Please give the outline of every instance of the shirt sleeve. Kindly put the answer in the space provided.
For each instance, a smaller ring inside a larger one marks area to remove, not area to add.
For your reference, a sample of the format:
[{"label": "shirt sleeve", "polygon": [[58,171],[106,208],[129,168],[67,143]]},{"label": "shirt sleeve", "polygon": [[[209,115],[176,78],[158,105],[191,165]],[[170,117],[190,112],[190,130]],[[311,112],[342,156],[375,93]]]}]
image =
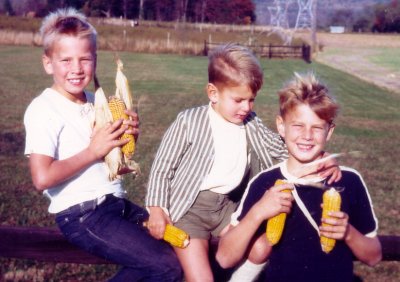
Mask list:
[{"label": "shirt sleeve", "polygon": [[59,132],[62,128],[62,123],[55,115],[51,113],[51,109],[47,107],[36,98],[28,107],[24,116],[24,122],[26,133],[25,155],[29,156],[31,153],[46,155],[55,158],[57,157],[56,151]]},{"label": "shirt sleeve", "polygon": [[357,230],[363,234],[368,237],[374,237],[377,235],[378,225],[378,221],[376,217],[373,209],[373,205],[367,188],[363,179],[359,173],[355,172],[350,178],[350,183],[346,185],[347,193],[351,194],[351,204],[349,208],[349,221]]},{"label": "shirt sleeve", "polygon": [[178,167],[183,155],[186,151],[189,145],[187,142],[187,129],[183,114],[181,113],[169,128],[164,135],[153,163],[150,173],[147,193],[146,198],[146,206],[157,206],[167,208],[169,208],[170,186],[170,182],[174,176],[175,172]]}]

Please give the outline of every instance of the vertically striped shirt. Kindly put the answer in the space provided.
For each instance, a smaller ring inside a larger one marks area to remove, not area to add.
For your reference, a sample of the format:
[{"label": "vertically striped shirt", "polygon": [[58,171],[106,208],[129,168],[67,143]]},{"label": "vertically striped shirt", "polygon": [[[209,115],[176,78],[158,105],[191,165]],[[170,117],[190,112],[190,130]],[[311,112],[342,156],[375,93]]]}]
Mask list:
[{"label": "vertically striped shirt", "polygon": [[[194,202],[200,190],[201,184],[212,168],[215,153],[208,113],[208,105],[188,109],[178,114],[177,118],[167,130],[162,140],[151,169],[146,198],[146,206],[156,206],[165,208],[169,211],[171,220],[175,222],[184,215]],[[270,167],[277,161],[281,161],[287,158],[287,152],[285,144],[278,134],[268,129],[256,115],[253,111],[244,121],[249,149],[254,152],[250,156],[256,156],[261,170]]]}]

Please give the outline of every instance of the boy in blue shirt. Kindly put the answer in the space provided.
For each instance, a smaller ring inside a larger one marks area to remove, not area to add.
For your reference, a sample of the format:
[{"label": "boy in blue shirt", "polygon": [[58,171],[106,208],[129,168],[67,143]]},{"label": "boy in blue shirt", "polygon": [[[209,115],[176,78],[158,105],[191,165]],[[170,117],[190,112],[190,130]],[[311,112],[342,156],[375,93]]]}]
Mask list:
[{"label": "boy in blue shirt", "polygon": [[[340,107],[329,94],[328,89],[317,81],[313,74],[303,77],[298,75],[283,89],[279,92],[280,104],[280,114],[277,118],[278,131],[285,140],[289,154],[288,160],[261,172],[251,180],[238,210],[233,214],[230,230],[221,238],[217,254],[217,259],[223,267],[231,267],[247,256],[250,261],[258,263],[268,260],[265,272],[265,280],[270,282],[283,281],[352,281],[353,271],[353,257],[369,265],[374,265],[381,260],[381,248],[377,235],[378,223],[373,210],[369,194],[361,175],[353,169],[341,166],[342,178],[334,185],[345,189],[341,192],[342,202],[341,212],[330,212],[329,218],[321,220],[322,214],[321,206],[323,190],[314,186],[327,186],[326,179],[312,172],[313,164],[322,158],[323,150],[332,135],[335,126],[333,122]],[[288,213],[282,237],[274,247],[268,242],[265,232],[266,221],[281,212]],[[322,252],[320,244],[320,235],[337,240],[336,245],[329,254]],[[273,185],[277,179],[287,180],[285,185]],[[289,189],[293,192],[287,194],[282,190]],[[330,224],[322,227],[322,223]]]}]

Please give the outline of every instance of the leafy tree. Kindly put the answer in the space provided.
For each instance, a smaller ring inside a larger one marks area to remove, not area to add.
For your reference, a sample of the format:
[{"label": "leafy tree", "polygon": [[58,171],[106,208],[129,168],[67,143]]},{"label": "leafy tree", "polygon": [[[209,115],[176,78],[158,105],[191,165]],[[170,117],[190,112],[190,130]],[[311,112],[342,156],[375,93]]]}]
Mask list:
[{"label": "leafy tree", "polygon": [[246,16],[250,16],[251,18],[255,18],[254,12],[255,6],[251,0],[208,0],[206,9],[205,14],[205,21],[219,23],[232,23],[239,24],[243,22]]},{"label": "leafy tree", "polygon": [[372,31],[377,32],[400,32],[400,4],[398,0],[394,0],[390,3],[385,5],[386,4],[375,5],[375,18],[374,23],[372,27]]},{"label": "leafy tree", "polygon": [[351,27],[354,20],[354,15],[352,10],[346,9],[342,9],[338,10],[333,14],[330,25],[337,26],[344,26],[348,28]]}]

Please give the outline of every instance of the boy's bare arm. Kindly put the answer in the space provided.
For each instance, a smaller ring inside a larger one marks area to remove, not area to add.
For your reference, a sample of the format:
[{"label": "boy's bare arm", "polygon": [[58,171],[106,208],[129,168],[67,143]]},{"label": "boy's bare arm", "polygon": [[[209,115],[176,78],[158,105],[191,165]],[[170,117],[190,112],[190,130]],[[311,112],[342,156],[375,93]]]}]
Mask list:
[{"label": "boy's bare arm", "polygon": [[120,126],[123,120],[120,120],[108,125],[93,134],[92,139],[88,147],[70,158],[62,160],[56,160],[53,158],[45,155],[37,154],[30,154],[30,169],[32,176],[33,183],[38,190],[44,190],[52,187],[72,177],[86,167],[102,158],[115,147],[121,146],[129,141],[127,140],[119,140],[118,137],[126,130],[126,126]]},{"label": "boy's bare arm", "polygon": [[231,267],[237,264],[243,257],[252,241],[254,235],[262,222],[282,212],[289,213],[291,208],[291,204],[293,200],[291,193],[282,192],[282,190],[293,188],[290,184],[284,184],[282,185],[278,185],[268,190],[264,195],[249,211],[237,226],[231,226],[230,230],[220,239],[216,259],[223,268]]},{"label": "boy's bare arm", "polygon": [[333,212],[330,214],[331,218],[322,219],[324,223],[330,224],[330,226],[321,226],[320,229],[321,235],[330,238],[338,240],[344,240],[351,250],[357,259],[366,264],[370,266],[376,265],[382,258],[382,252],[380,242],[377,237],[368,237],[359,232],[355,227],[348,223],[348,215],[343,212]]}]

